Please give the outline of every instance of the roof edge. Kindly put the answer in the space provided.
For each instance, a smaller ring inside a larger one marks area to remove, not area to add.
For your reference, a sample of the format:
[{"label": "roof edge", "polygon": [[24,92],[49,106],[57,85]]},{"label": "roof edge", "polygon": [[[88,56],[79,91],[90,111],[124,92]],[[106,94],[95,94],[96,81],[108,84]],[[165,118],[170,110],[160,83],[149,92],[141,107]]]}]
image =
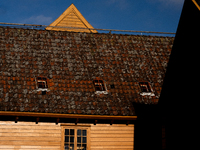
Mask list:
[{"label": "roof edge", "polygon": [[21,112],[5,111],[0,111],[0,116],[16,116],[20,117],[18,116],[33,117],[44,117],[61,118],[68,118],[85,119],[104,119],[121,120],[136,120],[137,118],[137,116],[117,116],[101,115],[89,115],[73,114],[66,114],[50,113],[43,113],[27,112]]}]

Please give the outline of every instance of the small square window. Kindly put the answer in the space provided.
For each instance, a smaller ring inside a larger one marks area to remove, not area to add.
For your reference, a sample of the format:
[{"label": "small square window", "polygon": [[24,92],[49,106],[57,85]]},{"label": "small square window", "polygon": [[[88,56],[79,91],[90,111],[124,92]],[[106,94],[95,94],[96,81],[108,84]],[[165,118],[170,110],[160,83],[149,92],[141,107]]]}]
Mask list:
[{"label": "small square window", "polygon": [[47,79],[46,77],[37,77],[37,87],[40,89],[44,89],[48,88]]},{"label": "small square window", "polygon": [[93,83],[96,91],[106,91],[105,85],[103,81],[104,80],[99,80],[95,79],[94,81],[93,79]]},{"label": "small square window", "polygon": [[152,92],[151,86],[150,86],[149,82],[139,82],[140,87],[141,91],[141,92],[146,93]]}]

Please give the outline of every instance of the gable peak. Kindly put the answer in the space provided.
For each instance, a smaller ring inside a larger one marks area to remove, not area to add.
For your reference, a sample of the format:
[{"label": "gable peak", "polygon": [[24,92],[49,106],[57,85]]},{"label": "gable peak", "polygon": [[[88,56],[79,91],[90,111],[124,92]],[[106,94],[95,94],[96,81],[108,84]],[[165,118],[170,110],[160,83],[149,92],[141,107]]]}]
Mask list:
[{"label": "gable peak", "polygon": [[[81,32],[88,32],[97,33],[97,31],[96,30],[92,30],[90,29],[94,29],[91,25],[83,16],[76,7],[73,3],[56,19],[56,20],[49,25],[51,27],[47,27],[46,30],[66,31]],[[79,28],[81,29],[78,29]]]}]

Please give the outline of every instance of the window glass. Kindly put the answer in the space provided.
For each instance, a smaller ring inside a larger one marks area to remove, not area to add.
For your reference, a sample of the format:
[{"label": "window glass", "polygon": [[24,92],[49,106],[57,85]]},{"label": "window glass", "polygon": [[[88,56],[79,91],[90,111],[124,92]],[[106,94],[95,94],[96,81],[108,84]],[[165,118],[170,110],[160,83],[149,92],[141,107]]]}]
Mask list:
[{"label": "window glass", "polygon": [[96,91],[106,91],[106,90],[103,80],[93,80],[93,83]]},{"label": "window glass", "polygon": [[69,136],[65,136],[65,142],[69,142]]},{"label": "window glass", "polygon": [[75,143],[74,138],[74,129],[65,129],[65,138],[64,143],[65,141],[64,145],[64,149],[67,150],[74,150],[74,141]]},{"label": "window glass", "polygon": [[88,145],[87,140],[88,140],[87,133],[87,129],[65,129],[64,132],[65,130],[64,137],[64,150],[87,150],[87,143]]},{"label": "window glass", "polygon": [[65,135],[69,135],[69,129],[65,129]]},{"label": "window glass", "polygon": [[77,143],[81,143],[81,137],[77,137]]},{"label": "window glass", "polygon": [[87,150],[87,145],[85,144],[82,145],[83,149],[81,150]]},{"label": "window glass", "polygon": [[88,138],[84,137],[82,139],[83,144],[84,142],[85,144],[87,140],[86,139]]},{"label": "window glass", "polygon": [[77,135],[81,135],[81,130],[79,130],[81,129],[77,130]]},{"label": "window glass", "polygon": [[37,77],[37,84],[38,88],[48,88],[47,79],[46,77]]},{"label": "window glass", "polygon": [[74,135],[74,129],[70,129],[70,135]]},{"label": "window glass", "polygon": [[77,133],[77,149],[81,149],[81,150],[85,149],[86,150],[87,136],[87,130],[81,130],[79,129]]},{"label": "window glass", "polygon": [[83,132],[83,136],[87,136],[87,131],[86,130],[82,130]]}]

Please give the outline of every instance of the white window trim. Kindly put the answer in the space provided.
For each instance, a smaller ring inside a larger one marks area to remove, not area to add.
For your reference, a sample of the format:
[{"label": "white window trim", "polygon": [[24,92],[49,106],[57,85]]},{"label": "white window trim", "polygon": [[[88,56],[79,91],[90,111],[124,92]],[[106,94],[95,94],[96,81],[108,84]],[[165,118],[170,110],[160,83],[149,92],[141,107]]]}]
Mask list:
[{"label": "white window trim", "polygon": [[152,92],[141,92],[140,95],[145,96],[145,95],[150,96],[154,96],[156,95]]},{"label": "white window trim", "polygon": [[107,90],[105,91],[97,91],[94,93],[98,95],[101,94],[108,94]]},{"label": "white window trim", "polygon": [[45,91],[49,92],[50,90],[47,88],[39,88],[35,91]]}]

